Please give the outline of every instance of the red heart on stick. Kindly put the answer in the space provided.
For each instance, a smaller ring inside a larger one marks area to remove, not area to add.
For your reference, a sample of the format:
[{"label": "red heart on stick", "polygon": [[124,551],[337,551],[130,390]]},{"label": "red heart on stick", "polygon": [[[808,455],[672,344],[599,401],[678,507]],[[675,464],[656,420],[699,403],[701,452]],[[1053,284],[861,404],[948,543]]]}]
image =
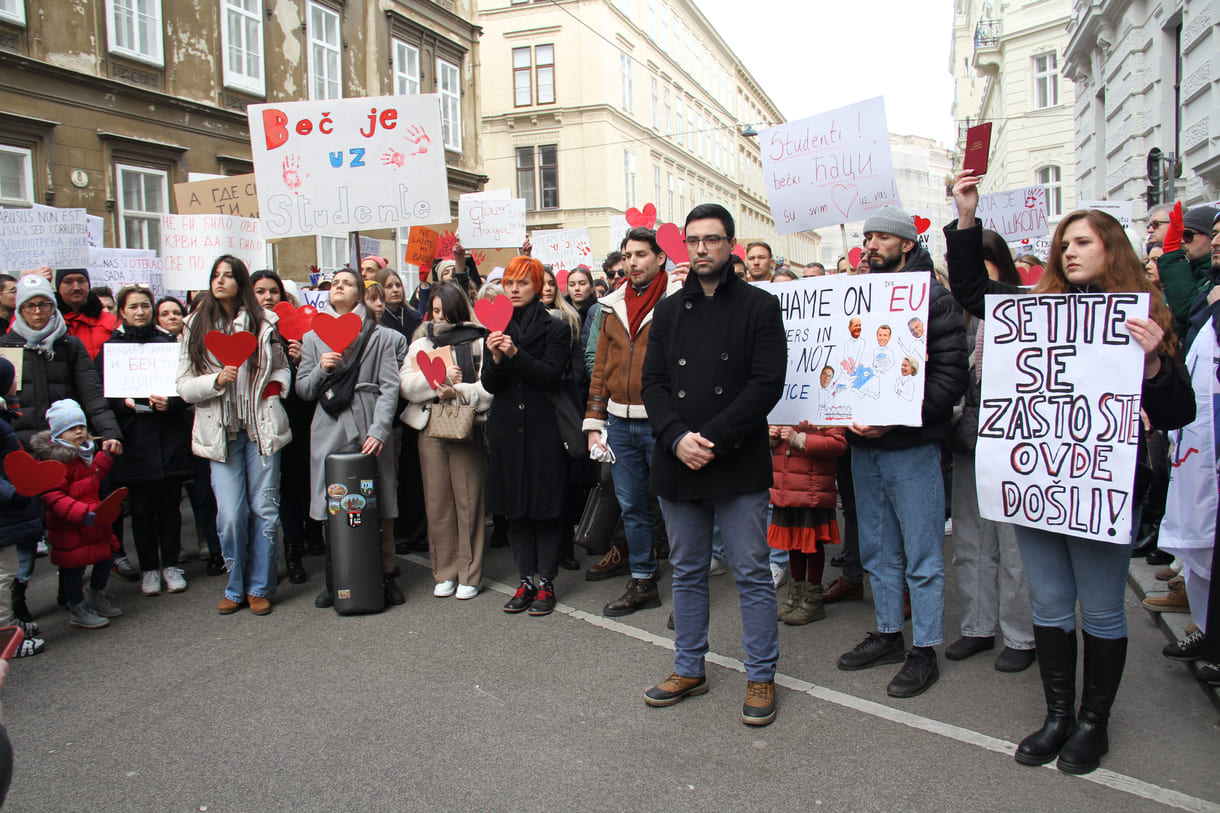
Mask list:
[{"label": "red heart on stick", "polygon": [[247,360],[257,349],[257,339],[251,332],[243,331],[230,335],[217,330],[207,332],[204,339],[205,346],[223,366],[239,366]]},{"label": "red heart on stick", "polygon": [[565,292],[569,276],[569,271],[565,269],[562,269],[556,272],[556,280],[560,293]]},{"label": "red heart on stick", "polygon": [[930,227],[931,223],[930,219],[916,215],[912,218],[918,234],[923,234]]},{"label": "red heart on stick", "polygon": [[475,311],[477,319],[486,327],[493,332],[501,332],[507,327],[512,316],[512,304],[506,295],[501,294],[496,296],[493,300],[482,299],[475,303]]},{"label": "red heart on stick", "polygon": [[632,207],[627,210],[624,217],[630,226],[635,227],[653,228],[656,222],[656,208],[654,204],[650,203],[644,206],[642,210]]},{"label": "red heart on stick", "polygon": [[306,305],[296,308],[289,302],[279,302],[273,310],[280,317],[277,326],[282,337],[291,341],[301,341],[305,333],[311,329],[313,317],[317,314],[317,310],[311,305]]},{"label": "red heart on stick", "polygon": [[657,231],[657,242],[665,252],[668,258],[676,264],[684,263],[689,261],[689,255],[686,248],[682,231],[675,224],[665,223]]},{"label": "red heart on stick", "polygon": [[849,263],[853,269],[858,268],[862,254],[862,248],[856,247],[850,250],[848,254]]},{"label": "red heart on stick", "polygon": [[122,503],[128,493],[128,488],[120,487],[110,494],[94,509],[95,517],[94,526],[109,526],[118,518],[121,512]]},{"label": "red heart on stick", "polygon": [[28,497],[36,496],[57,486],[63,482],[66,472],[66,465],[57,461],[37,461],[28,452],[19,449],[10,453],[3,461],[6,476],[18,494]]},{"label": "red heart on stick", "polygon": [[416,358],[417,365],[431,388],[435,390],[444,381],[446,374],[446,368],[443,359],[430,357],[426,351],[420,350]]},{"label": "red heart on stick", "polygon": [[746,252],[744,246],[739,243],[732,249],[732,254],[737,256],[744,260]]},{"label": "red heart on stick", "polygon": [[1024,270],[1018,267],[1018,270],[1024,285],[1034,285],[1039,281],[1044,272],[1044,267],[1040,265],[1036,265]]},{"label": "red heart on stick", "polygon": [[318,338],[334,352],[341,353],[350,345],[359,334],[362,326],[362,321],[359,315],[352,311],[337,318],[326,313],[317,313],[312,320],[312,327]]}]

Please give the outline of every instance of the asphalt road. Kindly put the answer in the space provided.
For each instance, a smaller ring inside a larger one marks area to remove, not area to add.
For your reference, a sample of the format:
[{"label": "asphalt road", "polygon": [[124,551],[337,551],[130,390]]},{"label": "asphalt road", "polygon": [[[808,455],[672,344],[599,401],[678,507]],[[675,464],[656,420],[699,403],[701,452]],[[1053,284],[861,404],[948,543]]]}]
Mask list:
[{"label": "asphalt road", "polygon": [[[1015,676],[994,671],[991,652],[957,664],[941,659],[941,680],[922,697],[899,701],[884,694],[897,665],[852,673],[836,670],[835,660],[874,627],[870,601],[829,606],[827,619],[804,627],[781,627],[779,719],[761,730],[739,722],[745,684],[736,598],[730,576],[713,578],[711,692],[662,710],[645,706],[641,692],[671,671],[668,583],[663,588],[665,606],[612,621],[599,613],[624,582],[585,583],[582,573],[562,572],[557,584],[561,610],[550,617],[509,616],[500,610],[514,571],[506,548],[487,555],[487,591],[472,601],[432,598],[430,573],[420,557],[402,559],[407,604],[376,616],[346,618],[311,606],[320,581],[320,559],[308,558],[309,584],[281,583],[273,615],[216,614],[223,579],[205,577],[201,561],[186,563],[187,593],[142,598],[138,583],[111,582],[124,615],[103,631],[75,630],[55,603],[54,570],[40,559],[29,598],[48,644],[45,654],[14,662],[3,696],[5,720],[18,757],[7,808],[15,811],[494,810],[501,811],[1056,810],[1083,811],[1220,810],[1218,712],[1182,666],[1160,656],[1164,636],[1129,593],[1130,656],[1111,728],[1111,752],[1100,771],[1083,778],[1015,764],[1013,744],[1040,724],[1044,709],[1036,667]],[[957,608],[950,576],[945,639],[956,638]]]}]

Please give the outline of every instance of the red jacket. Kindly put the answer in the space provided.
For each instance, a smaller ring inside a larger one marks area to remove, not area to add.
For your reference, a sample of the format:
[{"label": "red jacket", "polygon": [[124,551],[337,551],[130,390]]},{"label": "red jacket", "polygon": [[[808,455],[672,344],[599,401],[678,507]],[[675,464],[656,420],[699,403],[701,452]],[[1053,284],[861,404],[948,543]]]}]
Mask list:
[{"label": "red jacket", "polygon": [[845,430],[838,428],[816,428],[805,423],[796,428],[804,438],[804,449],[781,440],[773,450],[773,474],[774,484],[770,490],[770,501],[775,506],[796,507],[834,508],[836,503],[836,458],[845,453],[848,447]]},{"label": "red jacket", "polygon": [[31,446],[33,455],[42,460],[58,460],[67,466],[64,482],[42,495],[47,509],[46,525],[52,565],[71,568],[82,567],[108,560],[120,547],[110,525],[84,525],[86,515],[100,504],[99,487],[114,465],[115,460],[108,453],[97,450],[90,465],[86,465],[73,449],[52,443],[49,430],[33,435]]},{"label": "red jacket", "polygon": [[65,306],[60,309],[67,326],[69,335],[79,338],[85,346],[91,359],[96,359],[103,344],[110,339],[118,323],[117,318],[103,308],[100,300],[92,292],[82,311],[75,311]]}]

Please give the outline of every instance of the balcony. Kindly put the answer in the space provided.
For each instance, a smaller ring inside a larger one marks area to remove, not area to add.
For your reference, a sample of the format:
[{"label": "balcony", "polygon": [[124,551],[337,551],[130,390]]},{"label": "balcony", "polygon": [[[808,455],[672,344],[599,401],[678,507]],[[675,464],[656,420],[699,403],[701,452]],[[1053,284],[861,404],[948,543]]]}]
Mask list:
[{"label": "balcony", "polygon": [[1003,20],[983,19],[976,24],[974,36],[974,46],[976,50],[998,48],[999,41],[1003,34]]}]

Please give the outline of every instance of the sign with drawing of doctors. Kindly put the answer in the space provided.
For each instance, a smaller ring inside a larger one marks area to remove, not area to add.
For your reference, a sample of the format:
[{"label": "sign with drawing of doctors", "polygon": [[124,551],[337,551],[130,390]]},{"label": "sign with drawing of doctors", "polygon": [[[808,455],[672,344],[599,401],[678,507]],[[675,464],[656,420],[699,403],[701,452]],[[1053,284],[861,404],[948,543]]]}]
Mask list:
[{"label": "sign with drawing of doctors", "polygon": [[921,425],[926,354],[926,328],[931,281],[928,273],[916,272],[891,274],[836,275],[765,284],[765,288],[779,299],[788,341],[788,368],[783,395],[767,420],[773,424],[796,424],[804,420],[816,425]]}]

